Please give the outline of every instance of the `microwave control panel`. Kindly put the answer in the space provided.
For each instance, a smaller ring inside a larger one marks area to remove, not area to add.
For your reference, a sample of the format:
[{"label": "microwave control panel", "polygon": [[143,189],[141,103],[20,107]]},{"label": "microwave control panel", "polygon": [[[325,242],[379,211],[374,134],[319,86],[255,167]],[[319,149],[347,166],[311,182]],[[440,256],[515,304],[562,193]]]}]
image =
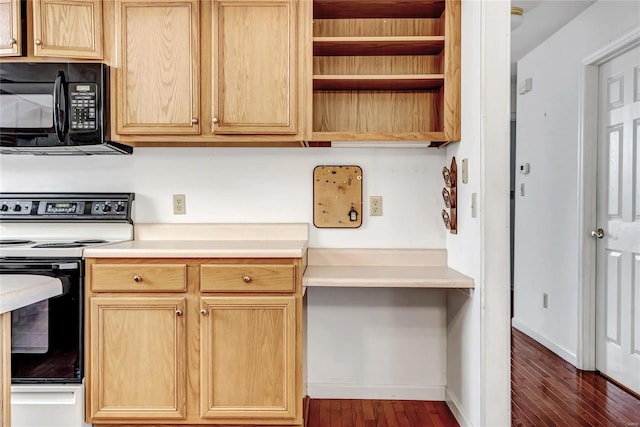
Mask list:
[{"label": "microwave control panel", "polygon": [[91,133],[97,129],[96,109],[97,101],[97,85],[93,83],[69,83],[71,120],[70,121],[70,129],[73,133],[86,131]]}]

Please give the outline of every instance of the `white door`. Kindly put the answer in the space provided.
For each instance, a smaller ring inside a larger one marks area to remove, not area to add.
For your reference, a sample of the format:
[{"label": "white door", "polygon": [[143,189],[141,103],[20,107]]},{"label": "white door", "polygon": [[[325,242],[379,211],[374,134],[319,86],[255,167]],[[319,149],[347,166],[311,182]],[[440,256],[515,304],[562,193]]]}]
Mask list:
[{"label": "white door", "polygon": [[640,46],[616,57],[601,65],[599,73],[597,228],[602,228],[602,235],[596,231],[597,247],[597,290],[596,315],[597,331],[596,368],[605,375],[640,394],[640,142]]}]

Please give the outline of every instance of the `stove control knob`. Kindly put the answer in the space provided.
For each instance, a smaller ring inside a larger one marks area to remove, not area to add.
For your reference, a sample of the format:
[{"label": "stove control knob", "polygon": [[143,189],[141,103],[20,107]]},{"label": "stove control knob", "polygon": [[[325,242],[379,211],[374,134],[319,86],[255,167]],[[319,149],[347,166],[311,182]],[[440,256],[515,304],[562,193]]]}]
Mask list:
[{"label": "stove control knob", "polygon": [[110,205],[105,204],[102,209],[103,212],[108,212],[112,210],[110,209],[112,209]]},{"label": "stove control knob", "polygon": [[2,204],[0,207],[0,211],[4,212],[8,211],[8,205],[6,204]]},{"label": "stove control knob", "polygon": [[117,205],[116,208],[116,212],[121,212],[125,210],[125,206],[123,205]]},{"label": "stove control knob", "polygon": [[15,212],[19,212],[23,209],[22,208],[20,205],[16,204],[13,209]]}]

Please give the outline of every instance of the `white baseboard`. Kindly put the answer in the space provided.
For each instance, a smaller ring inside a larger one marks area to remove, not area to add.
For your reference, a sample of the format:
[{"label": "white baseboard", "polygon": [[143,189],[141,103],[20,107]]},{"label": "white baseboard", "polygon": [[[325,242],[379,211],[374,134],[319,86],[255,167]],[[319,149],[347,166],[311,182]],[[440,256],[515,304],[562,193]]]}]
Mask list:
[{"label": "white baseboard", "polygon": [[525,324],[514,317],[512,320],[512,325],[514,328],[527,335],[544,346],[557,355],[574,366],[577,366],[577,356],[569,351],[565,349],[537,333]]},{"label": "white baseboard", "polygon": [[463,412],[462,407],[455,395],[446,387],[445,394],[445,400],[449,408],[453,414],[457,421],[460,427],[473,427],[473,425],[468,419]]},{"label": "white baseboard", "polygon": [[445,401],[445,386],[412,386],[390,385],[347,384],[331,383],[307,383],[308,395],[313,398],[354,399],[424,400],[441,401]]}]

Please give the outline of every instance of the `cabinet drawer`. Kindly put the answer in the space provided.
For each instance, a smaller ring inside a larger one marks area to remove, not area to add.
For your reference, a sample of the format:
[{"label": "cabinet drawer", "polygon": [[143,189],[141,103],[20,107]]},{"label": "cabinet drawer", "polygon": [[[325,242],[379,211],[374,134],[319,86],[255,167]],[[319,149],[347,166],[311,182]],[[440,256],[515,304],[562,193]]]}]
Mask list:
[{"label": "cabinet drawer", "polygon": [[177,291],[182,292],[186,291],[186,264],[155,264],[151,265],[113,264],[92,264],[91,269],[91,291],[96,292],[108,292],[112,291],[139,292]]},{"label": "cabinet drawer", "polygon": [[201,291],[246,292],[293,292],[295,283],[295,267],[291,265],[201,265]]}]

